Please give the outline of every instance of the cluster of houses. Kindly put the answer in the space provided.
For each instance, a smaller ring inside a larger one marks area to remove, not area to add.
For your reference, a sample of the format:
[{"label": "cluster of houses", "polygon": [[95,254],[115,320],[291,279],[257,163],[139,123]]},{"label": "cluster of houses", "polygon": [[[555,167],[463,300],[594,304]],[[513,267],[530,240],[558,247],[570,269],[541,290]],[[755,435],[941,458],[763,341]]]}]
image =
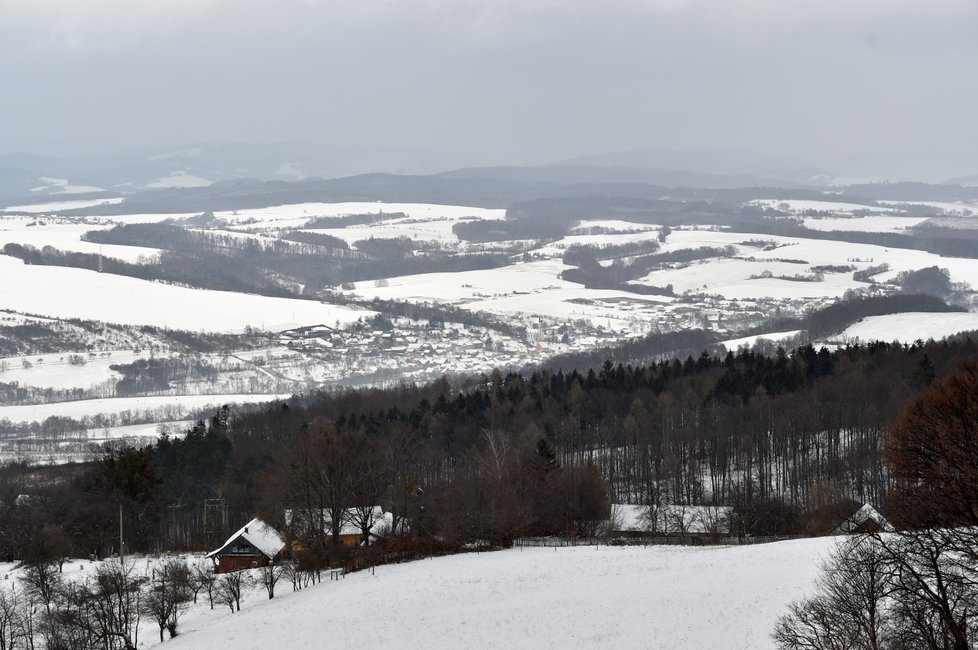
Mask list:
[{"label": "cluster of houses", "polygon": [[[731,536],[733,514],[731,506],[713,506],[666,505],[653,509],[642,505],[614,504],[610,518],[605,527],[608,538],[616,539],[667,537],[718,542]],[[289,543],[279,531],[258,518],[254,518],[233,534],[219,547],[205,556],[213,561],[216,574],[266,566],[272,562],[289,556]],[[368,518],[368,535],[364,536],[363,527],[355,523],[357,509],[348,510],[339,529],[339,542],[347,547],[381,541],[393,528],[393,515],[376,505]],[[860,507],[838,524],[832,534],[861,534],[893,531],[893,526],[868,502]],[[330,534],[331,520],[323,513],[318,517],[324,536]],[[293,539],[290,550],[302,552],[301,545]],[[286,521],[294,521],[292,511],[286,511]]]},{"label": "cluster of houses", "polygon": [[[213,561],[216,574],[266,566],[273,561],[289,557],[290,545],[293,552],[300,553],[304,550],[297,540],[288,541],[278,530],[256,517],[234,533],[218,548],[206,555]],[[340,544],[349,547],[382,541],[393,528],[393,514],[375,505],[364,519],[357,508],[348,509],[342,518],[338,540]],[[330,535],[332,523],[328,513],[314,513],[317,517],[307,516],[302,519],[308,521],[318,519],[317,528],[321,528],[324,538]],[[285,516],[286,523],[294,523],[299,514],[287,509]],[[366,539],[361,524],[365,520],[367,524],[368,533]]]}]

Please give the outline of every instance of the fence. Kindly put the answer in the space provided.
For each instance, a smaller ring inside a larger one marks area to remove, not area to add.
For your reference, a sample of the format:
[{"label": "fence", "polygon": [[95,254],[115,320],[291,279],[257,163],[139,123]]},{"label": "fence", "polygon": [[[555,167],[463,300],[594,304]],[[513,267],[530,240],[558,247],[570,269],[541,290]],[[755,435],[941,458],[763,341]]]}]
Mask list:
[{"label": "fence", "polygon": [[805,538],[801,535],[779,536],[732,536],[688,535],[684,537],[676,536],[645,536],[641,536],[597,538],[524,538],[516,541],[515,546],[520,548],[527,547],[563,547],[608,545],[617,546],[646,546],[663,545],[686,546],[727,546],[761,544]]}]

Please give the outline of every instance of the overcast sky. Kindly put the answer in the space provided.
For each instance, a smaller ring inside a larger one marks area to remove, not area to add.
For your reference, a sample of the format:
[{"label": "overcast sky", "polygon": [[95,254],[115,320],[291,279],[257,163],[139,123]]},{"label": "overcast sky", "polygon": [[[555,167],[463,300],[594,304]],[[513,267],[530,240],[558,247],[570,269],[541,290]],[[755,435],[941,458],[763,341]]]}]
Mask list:
[{"label": "overcast sky", "polygon": [[653,146],[685,148],[728,147],[780,154],[805,162],[881,153],[952,164],[964,173],[978,173],[978,1],[963,0],[0,0],[0,151],[23,150],[52,153],[100,151],[145,144],[302,140],[340,144],[389,144],[492,155],[511,162],[533,162],[595,152]]}]

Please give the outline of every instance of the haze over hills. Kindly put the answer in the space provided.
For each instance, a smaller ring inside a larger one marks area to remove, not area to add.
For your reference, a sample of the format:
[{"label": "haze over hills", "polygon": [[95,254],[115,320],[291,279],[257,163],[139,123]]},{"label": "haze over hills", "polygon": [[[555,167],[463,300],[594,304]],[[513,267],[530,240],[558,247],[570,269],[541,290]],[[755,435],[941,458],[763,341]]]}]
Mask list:
[{"label": "haze over hills", "polygon": [[107,153],[59,157],[17,153],[0,154],[0,199],[55,194],[77,194],[101,190],[106,192],[126,194],[145,189],[202,187],[216,182],[244,178],[263,180],[294,181],[312,177],[329,179],[367,173],[400,173],[425,174],[464,165],[492,162],[478,157],[403,147],[367,146],[333,146],[308,143],[285,142],[265,144],[198,144],[168,147],[144,148]]},{"label": "haze over hills", "polygon": [[[866,173],[868,162],[876,156],[832,165],[819,165],[756,152],[727,149],[680,149],[657,147],[587,155],[566,159],[529,164],[478,154],[389,146],[337,146],[293,142],[260,144],[208,144],[134,149],[116,152],[58,157],[25,153],[0,153],[0,201],[10,204],[30,202],[41,196],[120,196],[148,190],[174,190],[200,188],[223,182],[245,179],[283,182],[316,179],[330,180],[368,174],[430,175],[455,182],[476,180],[543,185],[599,184],[622,185],[635,184],[674,188],[734,189],[744,187],[766,187],[786,189],[830,189],[881,180],[917,180],[940,181],[944,178],[913,177],[899,172],[888,175],[883,164],[875,174]],[[965,163],[949,184],[974,185],[976,180]]]}]

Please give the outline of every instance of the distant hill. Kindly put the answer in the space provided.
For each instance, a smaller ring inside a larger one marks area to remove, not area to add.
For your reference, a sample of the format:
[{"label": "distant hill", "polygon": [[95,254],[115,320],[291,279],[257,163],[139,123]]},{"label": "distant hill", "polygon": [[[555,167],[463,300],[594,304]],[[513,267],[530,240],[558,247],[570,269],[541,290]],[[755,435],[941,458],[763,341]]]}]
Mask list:
[{"label": "distant hill", "polygon": [[[368,173],[427,174],[481,161],[440,152],[402,147],[352,147],[297,143],[273,143],[269,144],[193,144],[162,148],[139,148],[118,153],[60,157],[15,153],[0,154],[0,169],[18,170],[17,176],[0,170],[0,201],[53,194],[63,195],[73,193],[72,188],[98,188],[118,194],[130,194],[146,190],[203,187],[224,181],[254,178],[260,181],[297,181],[309,178],[337,178]],[[63,182],[55,185],[45,178]]]},{"label": "distant hill", "polygon": [[744,174],[715,174],[678,169],[591,165],[585,164],[559,164],[546,166],[526,167],[488,167],[460,169],[442,173],[437,176],[454,179],[481,178],[537,183],[571,184],[586,183],[619,184],[623,183],[653,185],[671,188],[691,188],[730,189],[765,185],[770,187],[809,188],[805,184]]},{"label": "distant hill", "polygon": [[958,185],[968,187],[978,187],[978,174],[970,174],[972,175],[961,176],[947,181],[947,184],[952,185]]},{"label": "distant hill", "polygon": [[560,161],[554,164],[567,165],[586,165],[608,167],[625,167],[649,169],[679,169],[714,175],[745,175],[769,179],[786,177],[806,166],[791,160],[753,151],[725,148],[703,148],[681,149],[662,147],[646,147],[635,149],[587,155]]},{"label": "distant hill", "polygon": [[0,197],[9,196],[7,197],[20,196],[28,194],[37,176],[35,173],[27,170],[9,167],[0,166]]}]

